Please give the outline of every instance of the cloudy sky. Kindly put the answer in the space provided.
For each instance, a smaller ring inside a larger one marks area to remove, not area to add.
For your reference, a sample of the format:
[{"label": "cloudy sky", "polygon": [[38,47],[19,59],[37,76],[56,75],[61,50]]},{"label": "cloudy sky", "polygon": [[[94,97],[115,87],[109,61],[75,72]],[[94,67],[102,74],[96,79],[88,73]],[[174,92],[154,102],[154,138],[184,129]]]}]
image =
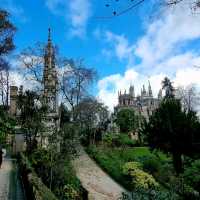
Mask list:
[{"label": "cloudy sky", "polygon": [[[168,9],[163,9],[160,11],[150,4],[151,1],[121,16],[108,19],[103,18],[111,15],[114,9],[118,10],[126,8],[128,0],[121,1],[122,3],[109,0],[41,0],[34,1],[19,0],[0,0],[0,7],[8,10],[11,14],[11,18],[17,27],[17,32],[15,37],[16,53],[38,41],[43,42],[47,41],[47,29],[51,26],[53,41],[59,46],[61,54],[70,58],[84,58],[86,66],[97,68],[99,80],[94,87],[93,93],[107,105],[112,109],[117,102],[117,94],[118,90],[127,90],[131,83],[135,85],[136,94],[138,93],[143,84],[147,85],[149,80],[152,86],[155,97],[162,84],[160,84],[165,75],[174,81],[175,86],[186,86],[192,84],[200,85],[200,69],[195,66],[200,66],[200,11],[195,13],[190,8],[192,7],[188,3]],[[16,84],[22,83],[20,75],[13,72],[13,82]],[[114,2],[113,7],[105,7],[106,2]]]}]

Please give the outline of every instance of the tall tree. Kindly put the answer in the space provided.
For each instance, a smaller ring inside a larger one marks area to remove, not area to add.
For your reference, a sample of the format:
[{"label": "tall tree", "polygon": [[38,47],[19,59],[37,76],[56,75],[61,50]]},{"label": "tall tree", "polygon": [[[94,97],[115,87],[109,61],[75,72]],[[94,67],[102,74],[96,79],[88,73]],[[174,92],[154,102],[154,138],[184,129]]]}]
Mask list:
[{"label": "tall tree", "polygon": [[200,98],[199,93],[194,85],[190,85],[184,88],[185,87],[178,87],[176,91],[176,95],[181,101],[183,107],[186,111],[197,110],[199,105],[199,102]]},{"label": "tall tree", "polygon": [[34,92],[30,91],[27,91],[23,94],[19,94],[17,102],[20,113],[19,123],[21,124],[21,127],[25,134],[25,139],[27,147],[27,152],[32,152],[37,146],[37,137],[41,136],[43,135],[41,135],[44,130],[43,118],[44,118],[47,108],[41,104],[39,100],[39,96]]},{"label": "tall tree", "polygon": [[79,103],[75,108],[74,112],[77,117],[77,120],[81,129],[81,132],[86,132],[86,135],[82,135],[85,137],[85,136],[88,137],[89,141],[91,141],[95,142],[96,138],[97,137],[101,138],[102,133],[106,130],[108,121],[108,115],[109,115],[107,107],[103,104],[95,99],[91,97],[87,97],[87,98],[82,99]]},{"label": "tall tree", "polygon": [[96,71],[92,68],[88,68],[83,65],[83,62],[84,61],[80,60],[76,62],[73,61],[65,68],[61,78],[60,85],[61,91],[64,97],[64,99],[68,104],[69,105],[71,110],[72,110],[72,119],[76,121],[76,113],[74,112],[75,108],[79,104],[81,100],[88,96],[89,96],[89,94],[88,90],[95,79],[96,77]]},{"label": "tall tree", "polygon": [[148,123],[144,126],[143,130],[143,134],[146,135],[148,143],[152,149],[158,149],[168,153],[168,152],[172,154],[174,167],[178,175],[183,171],[182,160],[182,155],[192,155],[194,151],[193,145],[195,136],[198,134],[199,122],[198,118],[195,112],[191,111],[185,112],[182,108],[180,100],[172,98],[165,98],[161,103],[159,107],[153,114],[150,118]]},{"label": "tall tree", "polygon": [[36,81],[41,87],[42,82],[43,72],[44,63],[44,59],[45,45],[39,42],[36,42],[34,46],[30,46],[26,48],[22,51],[18,57],[19,58],[20,66],[22,68],[18,69],[24,74],[25,78],[31,81]]},{"label": "tall tree", "polygon": [[7,109],[8,107],[9,91],[9,72],[10,66],[8,62],[3,59],[2,60],[0,59],[1,64],[0,65],[2,64],[3,66],[1,70],[0,71],[0,91],[1,101],[2,105],[6,107]]},{"label": "tall tree", "polygon": [[132,131],[136,131],[138,121],[137,121],[138,119],[134,111],[135,110],[129,109],[123,109],[121,110],[117,113],[117,115],[116,122],[119,127],[120,127],[120,131],[123,133],[127,133]]},{"label": "tall tree", "polygon": [[[85,67],[83,63],[83,58],[76,61],[60,56],[58,52],[58,48],[55,46],[55,64],[56,66],[59,85],[59,92],[63,98],[63,99],[68,106],[70,110],[74,111],[73,110],[84,97],[88,96],[88,90],[93,82],[96,78],[96,71],[92,68]],[[33,47],[29,47],[25,49],[20,53],[19,58],[21,65],[20,72],[22,72],[27,79],[33,81],[37,83],[36,85],[41,89],[42,84],[44,61],[44,55],[46,46],[44,44],[37,42]],[[76,115],[71,118],[76,119]]]},{"label": "tall tree", "polygon": [[15,26],[10,22],[9,18],[9,14],[7,11],[3,10],[0,9],[0,91],[1,101],[4,106],[8,107],[8,103],[9,87],[9,64],[6,59],[6,55],[10,53],[14,48],[13,38],[16,30]]},{"label": "tall tree", "polygon": [[11,51],[13,50],[15,46],[14,47],[13,39],[16,29],[14,25],[10,22],[9,17],[9,13],[7,11],[0,9],[0,57],[6,55]]},{"label": "tall tree", "polygon": [[4,107],[3,109],[1,105],[0,108],[0,144],[6,144],[6,141],[8,134],[13,134],[14,130],[15,122],[15,120],[9,117],[7,113],[5,112]]}]

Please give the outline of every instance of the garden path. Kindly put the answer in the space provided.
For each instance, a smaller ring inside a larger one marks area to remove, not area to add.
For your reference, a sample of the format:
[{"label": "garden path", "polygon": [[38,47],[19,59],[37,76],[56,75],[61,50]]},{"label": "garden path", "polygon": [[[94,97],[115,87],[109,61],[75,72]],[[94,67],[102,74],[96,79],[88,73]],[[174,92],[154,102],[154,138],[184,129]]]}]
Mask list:
[{"label": "garden path", "polygon": [[9,158],[4,158],[3,163],[0,170],[0,200],[24,200],[24,196],[22,190],[20,182],[17,176],[16,169],[14,164],[14,160]]},{"label": "garden path", "polygon": [[122,192],[126,192],[126,190],[112,179],[109,175],[104,172],[88,155],[84,150],[83,147],[80,147],[79,154],[79,156],[74,158],[73,164],[77,175],[83,186],[89,193],[89,199],[94,200],[116,200],[120,198],[122,193]]}]

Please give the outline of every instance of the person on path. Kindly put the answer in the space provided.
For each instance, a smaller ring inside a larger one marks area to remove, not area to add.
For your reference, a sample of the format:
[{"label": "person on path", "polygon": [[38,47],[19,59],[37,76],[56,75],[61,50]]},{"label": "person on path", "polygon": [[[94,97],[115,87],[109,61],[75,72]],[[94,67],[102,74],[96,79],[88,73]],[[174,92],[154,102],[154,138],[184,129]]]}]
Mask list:
[{"label": "person on path", "polygon": [[0,170],[1,168],[3,157],[3,152],[1,146],[0,149]]}]

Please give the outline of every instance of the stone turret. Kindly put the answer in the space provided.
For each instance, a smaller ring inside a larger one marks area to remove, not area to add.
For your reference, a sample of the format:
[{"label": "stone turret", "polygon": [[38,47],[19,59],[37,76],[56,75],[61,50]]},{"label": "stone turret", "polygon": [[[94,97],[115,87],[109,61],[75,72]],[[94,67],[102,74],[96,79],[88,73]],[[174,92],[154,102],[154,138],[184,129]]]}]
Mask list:
[{"label": "stone turret", "polygon": [[145,88],[145,85],[143,85],[143,87],[141,91],[141,97],[146,97],[147,96],[147,92]]},{"label": "stone turret", "polygon": [[17,102],[18,88],[17,86],[10,86],[10,109],[9,111],[12,116],[16,116],[17,110]]},{"label": "stone turret", "polygon": [[131,97],[135,98],[135,94],[134,87],[132,84],[129,89],[129,93]]},{"label": "stone turret", "polygon": [[161,100],[162,98],[162,89],[160,89],[158,95],[158,99]]}]

